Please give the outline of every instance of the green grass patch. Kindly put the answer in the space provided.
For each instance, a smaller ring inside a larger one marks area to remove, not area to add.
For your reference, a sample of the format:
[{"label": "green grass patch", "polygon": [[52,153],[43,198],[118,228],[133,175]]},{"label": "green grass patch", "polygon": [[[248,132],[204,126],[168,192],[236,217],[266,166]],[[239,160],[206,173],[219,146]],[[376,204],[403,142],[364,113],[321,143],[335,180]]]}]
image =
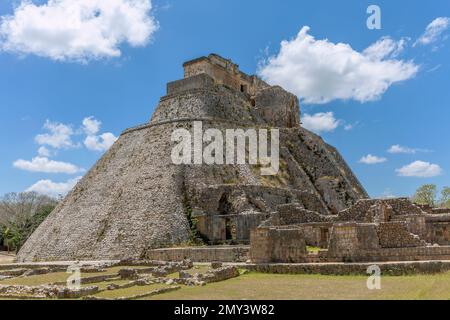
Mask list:
[{"label": "green grass patch", "polygon": [[326,299],[354,300],[361,299],[450,299],[450,272],[446,274],[405,276],[398,277],[384,276],[381,281],[381,290],[368,290],[366,284],[367,276],[333,276],[311,275],[291,275],[251,273],[222,282],[209,284],[204,287],[183,287],[179,290],[151,297],[148,299],[184,299],[193,300],[204,299],[208,300],[221,299],[226,300],[235,299],[266,300],[289,299],[311,300]]},{"label": "green grass patch", "polygon": [[159,289],[164,288],[169,286],[165,284],[151,284],[153,285],[140,286],[136,286],[128,288],[114,290],[110,290],[104,291],[94,295],[95,296],[100,298],[104,298],[108,299],[124,297],[130,297],[143,294],[149,293],[152,291]]},{"label": "green grass patch", "polygon": [[[57,272],[40,275],[33,275],[35,276],[13,278],[0,281],[0,284],[7,285],[19,285],[36,286],[55,283],[63,282],[67,281],[70,274],[65,272]],[[104,271],[100,272],[91,272],[89,273],[85,272],[81,272],[81,277],[86,278],[104,275],[114,275],[118,273],[120,269],[129,268],[140,269],[149,267],[143,266],[135,266],[131,267],[123,266],[118,266],[109,268]]]},{"label": "green grass patch", "polygon": [[126,280],[116,279],[118,280],[114,280],[108,281],[95,283],[85,284],[80,285],[83,287],[87,287],[98,286],[99,288],[99,290],[106,290],[107,287],[112,284],[119,285],[121,285],[119,286],[127,284],[132,280]]},{"label": "green grass patch", "polygon": [[307,246],[307,251],[310,253],[318,254],[321,249],[320,247]]}]

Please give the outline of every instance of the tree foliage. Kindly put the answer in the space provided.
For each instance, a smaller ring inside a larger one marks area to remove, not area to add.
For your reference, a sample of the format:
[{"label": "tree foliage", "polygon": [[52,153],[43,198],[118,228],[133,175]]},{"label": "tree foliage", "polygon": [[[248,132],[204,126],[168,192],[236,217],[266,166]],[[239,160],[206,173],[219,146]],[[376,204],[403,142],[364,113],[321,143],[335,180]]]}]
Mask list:
[{"label": "tree foliage", "polygon": [[441,192],[441,196],[440,203],[441,207],[448,208],[450,208],[450,187],[444,187]]},{"label": "tree foliage", "polygon": [[2,243],[10,250],[19,250],[24,243],[28,238],[53,210],[56,206],[58,202],[52,198],[32,192],[27,192],[23,193],[10,193],[0,198],[0,246]]},{"label": "tree foliage", "polygon": [[412,199],[415,203],[422,205],[428,205],[432,207],[434,207],[436,203],[437,188],[436,185],[430,184],[425,184],[418,188]]},{"label": "tree foliage", "polygon": [[424,205],[428,205],[431,207],[435,207],[450,208],[450,187],[444,187],[441,191],[440,198],[437,197],[438,189],[436,185],[432,184],[425,184],[418,188],[416,192],[412,197],[412,201],[418,204]]}]

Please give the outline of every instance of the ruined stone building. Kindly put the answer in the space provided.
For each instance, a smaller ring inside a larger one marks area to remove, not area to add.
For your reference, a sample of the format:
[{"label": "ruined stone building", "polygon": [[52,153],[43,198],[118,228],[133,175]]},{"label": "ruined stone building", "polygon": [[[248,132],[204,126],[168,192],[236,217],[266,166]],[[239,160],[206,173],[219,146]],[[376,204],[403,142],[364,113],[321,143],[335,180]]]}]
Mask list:
[{"label": "ruined stone building", "polygon": [[[382,248],[429,248],[429,244],[440,243],[443,254],[448,254],[450,214],[432,215],[424,212],[405,199],[384,201],[369,200],[366,192],[336,149],[323,141],[320,137],[301,127],[298,97],[277,86],[271,86],[257,77],[244,74],[236,64],[217,55],[212,54],[184,63],[184,78],[167,84],[167,94],[162,97],[150,121],[144,124],[124,131],[118,140],[84,177],[34,233],[20,251],[18,257],[19,261],[56,260],[138,259],[153,257],[154,249],[185,246],[201,239],[206,245],[231,244],[238,245],[256,261],[267,262],[292,262],[320,260],[366,259],[371,253],[374,257],[385,254]],[[172,131],[181,128],[191,130],[194,121],[201,121],[204,129],[213,128],[223,130],[237,128],[280,128],[280,170],[276,176],[262,176],[259,165],[226,165],[172,164],[171,153],[174,143],[171,139]],[[312,258],[308,256],[306,245],[321,247],[325,251]]]}]

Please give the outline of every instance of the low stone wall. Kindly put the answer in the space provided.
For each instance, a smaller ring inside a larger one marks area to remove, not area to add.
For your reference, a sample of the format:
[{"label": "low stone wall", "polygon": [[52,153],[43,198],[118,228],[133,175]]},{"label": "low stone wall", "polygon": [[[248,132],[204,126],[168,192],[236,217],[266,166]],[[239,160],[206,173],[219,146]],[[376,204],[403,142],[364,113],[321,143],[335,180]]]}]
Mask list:
[{"label": "low stone wall", "polygon": [[237,268],[234,266],[226,266],[216,269],[210,270],[200,277],[200,279],[204,281],[205,283],[209,283],[218,282],[237,277],[239,276],[239,272]]},{"label": "low stone wall", "polygon": [[401,248],[384,248],[372,250],[361,250],[352,253],[333,255],[332,253],[327,256],[328,261],[347,262],[358,262],[401,261],[405,261],[450,260],[450,246],[436,246],[434,247],[423,247]]},{"label": "low stone wall", "polygon": [[446,272],[450,270],[450,261],[425,261],[423,262],[408,262],[386,263],[341,263],[291,264],[249,264],[239,267],[251,271],[267,273],[284,274],[311,274],[334,275],[368,275],[367,270],[370,266],[375,264],[380,267],[382,276],[385,275],[398,276],[416,274],[433,274]]},{"label": "low stone wall", "polygon": [[148,250],[146,258],[151,260],[170,261],[180,261],[188,259],[194,262],[210,262],[214,261],[227,262],[246,262],[249,258],[249,246],[211,246],[207,247],[197,247],[175,248]]}]

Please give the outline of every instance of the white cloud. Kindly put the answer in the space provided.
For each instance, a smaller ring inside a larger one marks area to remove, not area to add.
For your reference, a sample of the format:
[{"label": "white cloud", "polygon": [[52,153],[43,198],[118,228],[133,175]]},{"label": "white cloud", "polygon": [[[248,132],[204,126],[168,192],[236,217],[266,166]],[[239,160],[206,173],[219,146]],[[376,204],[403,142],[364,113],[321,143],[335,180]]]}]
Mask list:
[{"label": "white cloud", "polygon": [[74,132],[71,126],[60,123],[52,122],[48,120],[44,125],[44,129],[48,130],[49,133],[37,135],[35,138],[36,142],[41,145],[48,145],[52,147],[57,149],[64,148],[73,148],[78,146],[72,142],[71,138]]},{"label": "white cloud", "polygon": [[50,157],[51,153],[46,147],[42,146],[38,149],[38,155],[42,157],[46,157],[46,158]]},{"label": "white cloud", "polygon": [[70,163],[63,162],[51,160],[45,157],[38,156],[29,161],[21,159],[18,160],[13,163],[13,166],[20,169],[33,172],[52,173],[59,173],[74,174],[84,170]]},{"label": "white cloud", "polygon": [[397,144],[398,145],[393,145],[386,151],[392,154],[402,154],[400,153],[407,154],[415,154],[418,152],[431,152],[430,150],[417,148],[412,148],[404,146],[399,145]]},{"label": "white cloud", "polygon": [[396,57],[403,51],[407,41],[408,40],[404,38],[398,41],[395,41],[389,37],[384,37],[374,43],[363,51],[363,55],[372,59],[377,60],[381,60],[388,57]]},{"label": "white cloud", "polygon": [[417,177],[426,178],[433,177],[441,175],[443,171],[441,167],[436,164],[432,164],[428,162],[420,161],[416,161],[412,163],[401,168],[396,170],[396,171],[399,176],[410,177]]},{"label": "white cloud", "polygon": [[83,129],[87,135],[94,135],[98,133],[102,124],[101,121],[97,120],[92,116],[90,117],[84,118],[82,123],[83,125]]},{"label": "white cloud", "polygon": [[354,125],[352,124],[347,124],[346,126],[345,124],[344,130],[349,131],[351,131],[354,127]]},{"label": "white cloud", "polygon": [[383,163],[387,161],[387,159],[382,157],[375,156],[370,154],[367,154],[369,155],[363,157],[358,161],[361,163],[367,164],[369,165]]},{"label": "white cloud", "polygon": [[97,151],[105,151],[109,149],[114,143],[117,139],[112,133],[105,133],[98,136],[87,136],[84,142],[85,146],[90,150]]},{"label": "white cloud", "polygon": [[424,45],[428,45],[436,42],[441,39],[442,34],[450,27],[450,18],[446,17],[439,17],[434,20],[427,26],[425,32],[417,40],[414,44],[414,46],[419,45],[417,44]]},{"label": "white cloud", "polygon": [[344,126],[344,130],[346,131],[350,131],[354,129],[354,128],[360,124],[360,123],[361,122],[357,121],[354,123],[349,123]]},{"label": "white cloud", "polygon": [[289,41],[282,41],[279,53],[260,66],[258,73],[262,78],[272,84],[278,84],[298,95],[304,103],[313,104],[326,103],[338,99],[353,99],[360,102],[372,101],[380,98],[391,85],[414,77],[420,68],[411,61],[394,59],[395,55],[401,52],[405,43],[405,39],[395,42],[389,38],[383,38],[361,53],[353,49],[349,44],[341,43],[336,44],[327,40],[317,40],[312,36],[308,34],[309,27],[305,26],[301,29],[296,38]]},{"label": "white cloud", "polygon": [[78,178],[71,179],[65,182],[60,183],[54,182],[50,180],[41,180],[34,184],[25,191],[28,192],[35,192],[53,197],[64,196],[73,188],[82,177],[76,177]]},{"label": "white cloud", "polygon": [[302,125],[303,127],[316,133],[329,132],[334,131],[339,125],[341,121],[335,118],[333,112],[327,112],[325,113],[317,113],[312,115],[308,114],[304,114],[302,118]]},{"label": "white cloud", "polygon": [[388,152],[394,154],[404,153],[409,154],[414,154],[418,151],[415,149],[398,145],[394,145],[389,148]]},{"label": "white cloud", "polygon": [[83,129],[87,136],[84,141],[84,145],[85,145],[87,149],[95,151],[105,151],[109,149],[114,143],[118,138],[113,134],[109,132],[98,135],[96,134],[100,131],[101,125],[101,121],[97,120],[93,116],[83,119]]},{"label": "white cloud", "polygon": [[0,22],[0,49],[21,54],[33,54],[61,61],[79,61],[84,62],[94,59],[113,57],[119,57],[121,53],[119,46],[123,43],[127,43],[134,47],[146,45],[159,26],[150,13],[152,6],[150,0],[49,0],[45,3],[35,4],[28,0],[22,0],[20,4],[14,11],[13,15],[3,16]]}]

